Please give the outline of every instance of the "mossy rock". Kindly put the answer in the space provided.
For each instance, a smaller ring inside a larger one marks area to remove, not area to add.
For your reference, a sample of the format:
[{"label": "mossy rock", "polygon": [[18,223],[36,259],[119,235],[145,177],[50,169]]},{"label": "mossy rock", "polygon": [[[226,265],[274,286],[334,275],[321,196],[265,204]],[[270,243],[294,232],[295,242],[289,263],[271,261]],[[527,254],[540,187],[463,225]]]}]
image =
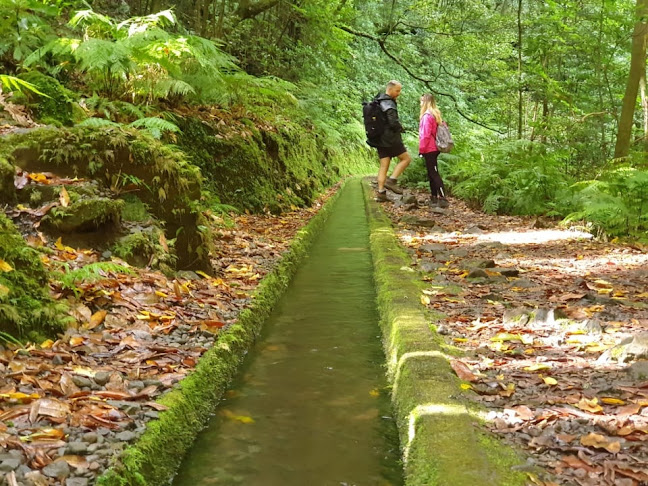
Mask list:
[{"label": "mossy rock", "polygon": [[83,199],[65,208],[60,207],[52,209],[42,220],[41,225],[47,228],[51,228],[64,233],[79,233],[95,231],[103,227],[109,226],[118,227],[121,220],[121,212],[125,202],[118,200],[113,200],[108,198],[96,197],[98,198]]},{"label": "mossy rock", "polygon": [[188,162],[185,154],[137,130],[111,127],[98,129],[75,127],[68,129],[43,128],[0,138],[0,157],[4,155],[13,163],[30,172],[52,171],[62,176],[94,178],[106,186],[121,188],[127,185],[137,185],[137,196],[150,210],[157,219],[164,222],[167,234],[175,236],[179,268],[210,270],[209,254],[212,243],[205,232],[200,209],[202,178],[199,169]]},{"label": "mossy rock", "polygon": [[4,213],[0,212],[0,259],[4,262],[0,275],[0,331],[10,334],[16,337],[37,340],[45,336],[53,336],[64,328],[63,317],[65,309],[63,305],[55,303],[46,292],[48,279],[48,274],[43,266],[38,252],[28,246],[13,224]]},{"label": "mossy rock", "polygon": [[15,170],[13,165],[9,163],[6,159],[0,156],[0,203],[13,203],[16,197],[16,193],[14,183],[14,178]]},{"label": "mossy rock", "polygon": [[47,97],[25,90],[21,97],[25,97],[24,103],[33,111],[37,119],[45,123],[57,125],[72,125],[76,120],[78,111],[75,109],[77,96],[70,90],[64,87],[59,81],[52,77],[36,71],[19,74],[20,78],[35,85],[40,92],[44,93]]},{"label": "mossy rock", "polygon": [[175,265],[177,259],[173,247],[173,241],[167,242],[168,250],[161,244],[160,240],[163,233],[161,229],[156,227],[151,227],[146,229],[127,235],[119,239],[111,249],[112,253],[132,265],[142,267],[149,266],[152,268],[160,270],[167,274],[171,272]]}]

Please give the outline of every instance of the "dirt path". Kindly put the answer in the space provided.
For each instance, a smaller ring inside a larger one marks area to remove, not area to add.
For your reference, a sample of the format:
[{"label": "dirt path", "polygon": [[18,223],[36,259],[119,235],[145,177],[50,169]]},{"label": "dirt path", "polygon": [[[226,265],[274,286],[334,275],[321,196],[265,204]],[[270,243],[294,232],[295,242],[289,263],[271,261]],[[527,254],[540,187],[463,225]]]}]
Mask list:
[{"label": "dirt path", "polygon": [[[402,244],[411,250],[413,265],[424,271],[426,286],[420,302],[445,315],[437,322],[437,330],[453,345],[466,351],[466,357],[452,363],[472,397],[487,406],[489,426],[494,432],[519,445],[530,455],[526,468],[530,484],[547,485],[564,484],[634,486],[648,483],[648,344],[648,267],[648,254],[635,248],[590,240],[586,234],[552,228],[533,229],[534,220],[485,214],[473,211],[455,199],[447,211],[416,208],[399,201],[384,206],[396,224]],[[418,193],[420,203],[426,194]]]}]

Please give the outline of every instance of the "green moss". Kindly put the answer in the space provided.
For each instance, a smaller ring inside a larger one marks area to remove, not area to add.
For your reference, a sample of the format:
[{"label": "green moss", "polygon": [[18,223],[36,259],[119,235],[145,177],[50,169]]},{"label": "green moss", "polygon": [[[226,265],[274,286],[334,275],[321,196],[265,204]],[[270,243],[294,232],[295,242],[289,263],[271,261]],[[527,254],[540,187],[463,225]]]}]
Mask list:
[{"label": "green moss", "polygon": [[162,230],[156,227],[150,227],[128,235],[119,239],[111,249],[114,255],[125,260],[132,265],[141,267],[148,266],[155,269],[159,269],[168,274],[175,268],[176,258],[173,248],[173,241],[168,241],[169,251],[164,248],[160,242],[160,238],[163,234]]},{"label": "green moss", "polygon": [[406,484],[420,486],[473,486],[477,484],[510,485],[521,485],[525,483],[524,475],[510,468],[521,460],[515,452],[494,439],[484,440],[488,435],[480,427],[480,411],[475,404],[466,398],[459,381],[449,364],[450,356],[441,338],[433,332],[429,317],[420,304],[421,283],[415,273],[404,271],[402,267],[408,267],[410,259],[399,244],[390,222],[371,197],[371,189],[365,184],[365,195],[371,230],[371,250],[373,255],[384,348],[388,361],[388,375],[392,384],[392,398],[403,451]]},{"label": "green moss", "polygon": [[0,155],[0,203],[10,203],[14,202],[16,197],[14,183],[14,175],[15,173],[14,166],[7,161],[8,160]]},{"label": "green moss", "polygon": [[255,293],[251,306],[242,311],[237,323],[221,334],[213,347],[201,359],[195,371],[181,382],[180,386],[159,400],[170,409],[161,413],[160,419],[149,423],[146,432],[133,447],[129,447],[108,472],[97,480],[100,486],[150,486],[167,483],[171,479],[178,467],[182,458],[213,411],[214,406],[222,396],[249,348],[281,295],[285,291],[292,276],[331,212],[335,199],[331,199],[305,227],[299,231],[289,250],[272,272],[263,279]]},{"label": "green moss", "polygon": [[133,194],[126,194],[120,197],[125,203],[121,213],[122,220],[132,222],[143,222],[151,220],[152,216],[149,211],[148,206],[139,198]]},{"label": "green moss", "polygon": [[148,206],[156,218],[165,223],[167,234],[177,236],[178,267],[208,270],[211,240],[204,232],[200,212],[201,189],[202,179],[199,169],[187,161],[184,153],[136,130],[121,128],[92,129],[80,127],[67,129],[42,128],[0,139],[0,154],[22,168],[33,172],[54,171],[61,175],[94,178],[105,185],[120,190],[139,181],[136,196]]},{"label": "green moss", "polygon": [[106,225],[117,227],[120,222],[122,209],[124,205],[124,201],[98,197],[97,198],[83,199],[71,204],[67,207],[62,207],[54,208],[45,216],[41,219],[41,226],[53,228],[63,233],[82,232],[94,231]]},{"label": "green moss", "polygon": [[13,224],[4,214],[0,212],[0,258],[12,269],[8,271],[0,271],[0,331],[6,332],[22,339],[38,340],[45,336],[53,336],[64,328],[63,319],[64,306],[53,301],[46,292],[48,276],[37,251],[27,246]]},{"label": "green moss", "polygon": [[22,96],[26,98],[26,103],[33,112],[38,120],[44,123],[56,125],[72,125],[74,122],[76,111],[74,107],[77,96],[58,82],[55,78],[46,75],[37,71],[32,71],[18,75],[20,78],[37,86],[38,90],[48,96],[46,97],[27,91]]}]

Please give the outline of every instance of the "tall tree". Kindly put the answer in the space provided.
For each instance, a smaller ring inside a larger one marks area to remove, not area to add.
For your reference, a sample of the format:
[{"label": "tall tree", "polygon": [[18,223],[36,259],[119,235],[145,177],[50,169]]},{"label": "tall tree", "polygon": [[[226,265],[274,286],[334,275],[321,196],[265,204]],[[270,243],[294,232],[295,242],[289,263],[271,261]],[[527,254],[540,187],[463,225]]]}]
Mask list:
[{"label": "tall tree", "polygon": [[630,68],[623,100],[615,150],[615,158],[626,157],[629,153],[631,144],[632,130],[639,86],[643,75],[645,77],[646,63],[646,42],[648,31],[648,25],[646,17],[648,14],[648,0],[637,0],[636,7],[637,20],[633,31]]}]

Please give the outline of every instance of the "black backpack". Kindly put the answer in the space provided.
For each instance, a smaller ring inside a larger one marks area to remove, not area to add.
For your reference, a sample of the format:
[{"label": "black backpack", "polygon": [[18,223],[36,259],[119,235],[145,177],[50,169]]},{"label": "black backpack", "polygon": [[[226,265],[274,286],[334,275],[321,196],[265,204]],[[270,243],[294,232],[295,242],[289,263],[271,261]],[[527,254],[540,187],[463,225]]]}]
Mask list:
[{"label": "black backpack", "polygon": [[368,146],[374,146],[379,141],[385,130],[386,124],[385,116],[380,107],[380,101],[375,99],[369,102],[363,102],[363,117]]}]

